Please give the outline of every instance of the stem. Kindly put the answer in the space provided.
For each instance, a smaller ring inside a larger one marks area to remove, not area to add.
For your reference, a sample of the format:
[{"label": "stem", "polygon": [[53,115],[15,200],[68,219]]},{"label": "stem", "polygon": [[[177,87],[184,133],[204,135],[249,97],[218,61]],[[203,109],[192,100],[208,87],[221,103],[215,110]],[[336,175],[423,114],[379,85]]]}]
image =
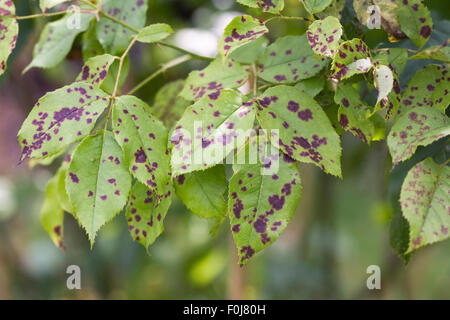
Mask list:
[{"label": "stem", "polygon": [[169,69],[185,62],[193,59],[194,58],[190,55],[186,55],[179,57],[165,64],[159,69],[150,75],[142,81],[127,93],[127,95],[129,95],[133,94],[137,91],[139,90],[152,80]]},{"label": "stem", "polygon": [[117,75],[113,93],[112,96],[113,100],[115,98],[118,90],[121,72],[123,67],[123,64],[125,59],[132,47],[136,42],[137,40],[137,36],[134,36],[133,40],[130,43],[125,51],[120,58],[120,61]]},{"label": "stem", "polygon": [[22,20],[38,18],[43,17],[48,17],[62,15],[68,12],[66,11],[58,11],[60,12],[46,13],[42,13],[30,15],[24,16],[15,16],[15,19],[18,20]]},{"label": "stem", "polygon": [[275,16],[268,19],[263,22],[266,24],[272,21],[277,19],[288,20],[295,20],[309,22],[311,21],[311,19],[304,17],[298,17],[286,16],[278,15],[280,16]]},{"label": "stem", "polygon": [[157,42],[157,44],[170,48],[171,48],[185,54],[187,54],[193,57],[194,58],[202,60],[213,61],[214,59],[214,58],[198,55],[187,50],[181,48],[177,46],[167,43],[161,42]]},{"label": "stem", "polygon": [[450,161],[450,159],[447,159],[444,163],[440,164],[440,168],[444,168]]}]

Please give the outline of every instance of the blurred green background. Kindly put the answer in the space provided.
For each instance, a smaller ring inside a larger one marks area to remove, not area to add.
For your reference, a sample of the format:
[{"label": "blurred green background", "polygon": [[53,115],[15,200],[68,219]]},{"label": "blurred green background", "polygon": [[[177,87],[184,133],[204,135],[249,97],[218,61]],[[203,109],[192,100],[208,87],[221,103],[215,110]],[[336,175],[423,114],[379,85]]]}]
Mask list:
[{"label": "blurred green background", "polygon": [[[31,59],[32,50],[46,19],[20,21],[20,34],[17,47],[9,62],[8,72],[0,78],[0,299],[225,299],[229,298],[262,299],[450,299],[450,241],[424,248],[414,255],[407,267],[393,252],[389,244],[389,223],[394,213],[400,184],[407,171],[408,164],[391,173],[388,152],[384,142],[374,142],[370,148],[349,134],[343,136],[343,164],[344,180],[338,180],[309,165],[301,165],[304,193],[294,218],[282,236],[270,247],[258,255],[244,268],[237,267],[235,251],[227,223],[222,226],[216,239],[209,235],[212,223],[194,216],[176,198],[165,220],[166,230],[147,253],[141,245],[130,240],[123,213],[101,230],[92,251],[84,233],[72,216],[67,213],[65,224],[65,253],[55,247],[41,226],[39,214],[47,181],[56,170],[58,162],[48,168],[40,166],[30,169],[27,165],[17,166],[20,151],[16,136],[22,122],[37,99],[47,92],[72,82],[82,67],[80,43],[78,39],[67,59],[58,67],[48,70],[33,69],[23,76],[22,71]],[[167,22],[179,31],[171,41],[206,55],[214,55],[217,40],[225,25],[234,15],[245,12],[263,17],[259,12],[237,5],[231,0],[149,0],[148,23]],[[172,49],[141,45],[132,50],[130,75],[124,87],[130,88],[178,54]],[[424,1],[432,13],[434,31],[428,45],[442,44],[449,37],[450,23],[450,1]],[[204,62],[192,62],[168,71],[138,92],[138,96],[151,104],[158,89],[166,82],[186,77],[190,70],[204,67]],[[270,26],[269,39],[288,34],[302,34],[306,28],[302,22],[273,21]],[[384,31],[373,30],[364,39],[372,47],[412,47],[408,39],[394,44],[388,42]],[[82,290],[69,291],[66,287],[66,267],[73,264],[80,265],[82,274]],[[367,270],[368,265],[379,265],[382,273],[382,289],[371,291],[366,288]],[[37,13],[36,0],[15,0],[19,16]],[[426,61],[418,60],[409,63],[400,80],[402,87]],[[287,0],[285,15],[305,15],[304,11],[298,0]],[[350,24],[355,17],[351,10],[345,10],[343,20]]]}]

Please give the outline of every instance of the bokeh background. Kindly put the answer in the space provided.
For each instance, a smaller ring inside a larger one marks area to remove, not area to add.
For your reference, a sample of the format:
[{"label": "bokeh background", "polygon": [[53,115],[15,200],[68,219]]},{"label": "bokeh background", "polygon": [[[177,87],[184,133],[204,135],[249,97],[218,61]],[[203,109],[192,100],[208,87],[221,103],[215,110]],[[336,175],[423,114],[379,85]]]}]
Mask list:
[{"label": "bokeh background", "polygon": [[[20,150],[16,136],[22,122],[38,98],[48,92],[72,82],[82,67],[80,38],[75,44],[67,59],[58,67],[48,70],[33,69],[22,76],[22,71],[31,59],[32,49],[44,24],[51,18],[20,21],[20,34],[16,50],[10,59],[7,73],[0,78],[0,299],[236,299],[450,299],[450,241],[424,248],[414,255],[407,266],[395,254],[389,245],[389,223],[396,210],[399,187],[410,163],[391,172],[388,153],[384,142],[376,142],[369,148],[348,133],[343,136],[343,181],[327,176],[311,165],[300,165],[304,188],[303,197],[292,222],[276,243],[258,255],[244,268],[238,268],[228,225],[224,224],[215,238],[210,235],[212,223],[194,216],[176,199],[165,220],[166,230],[147,253],[141,245],[130,240],[123,213],[101,230],[92,251],[85,234],[70,214],[65,215],[65,253],[55,247],[41,226],[39,214],[47,181],[57,168],[58,162],[49,167],[37,166],[31,169],[27,164],[17,166]],[[204,55],[215,56],[217,42],[226,24],[236,15],[246,12],[263,17],[259,12],[237,5],[233,0],[150,0],[147,23],[164,22],[171,24],[177,32],[171,39],[175,44]],[[131,67],[126,87],[131,88],[164,63],[177,56],[176,52],[168,48],[139,45],[131,51]],[[428,45],[442,44],[449,37],[450,23],[450,1],[425,1],[432,13],[434,31]],[[193,62],[171,69],[138,92],[138,96],[151,104],[158,89],[166,82],[186,77],[190,70],[204,67],[204,62]],[[270,40],[282,35],[304,33],[305,25],[298,21],[275,21],[271,23]],[[372,47],[412,47],[408,40],[393,44],[388,42],[384,31],[374,30],[368,33],[365,40]],[[82,290],[69,291],[66,287],[66,267],[73,264],[80,265],[82,273]],[[366,270],[369,265],[379,265],[382,272],[382,290],[369,291],[366,287]],[[36,0],[17,0],[18,16],[38,13]],[[400,81],[403,86],[426,61],[417,60],[408,64]],[[298,0],[286,0],[285,15],[306,15]],[[350,23],[356,16],[350,9],[344,12],[344,22]],[[420,151],[417,157],[435,150],[436,145]]]}]

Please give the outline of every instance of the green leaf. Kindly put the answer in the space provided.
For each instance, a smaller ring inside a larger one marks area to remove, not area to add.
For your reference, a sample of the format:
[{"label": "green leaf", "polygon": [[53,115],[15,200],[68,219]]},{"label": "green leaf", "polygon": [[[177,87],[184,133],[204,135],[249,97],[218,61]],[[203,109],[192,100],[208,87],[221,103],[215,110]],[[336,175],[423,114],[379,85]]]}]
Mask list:
[{"label": "green leaf", "polygon": [[[90,24],[90,22],[96,15],[89,13],[81,13],[73,12],[75,13],[68,14],[59,20],[47,24],[42,31],[40,38],[33,51],[33,59],[29,65],[25,68],[24,72],[26,72],[33,67],[46,68],[50,68],[56,66],[64,59],[71,49],[75,38],[79,34],[87,30]],[[77,19],[78,13],[80,21],[79,29],[74,23]]]},{"label": "green leaf", "polygon": [[173,145],[171,162],[174,176],[200,170],[203,170],[222,162],[225,157],[233,151],[234,147],[239,147],[244,144],[249,135],[249,131],[253,128],[255,113],[253,102],[243,103],[240,93],[230,90],[223,90],[218,98],[206,96],[187,108],[183,116],[177,123],[175,129],[171,135],[170,143]]},{"label": "green leaf", "polygon": [[63,242],[64,218],[64,212],[57,198],[58,185],[58,181],[60,173],[59,171],[48,183],[46,188],[46,192],[44,202],[41,209],[41,222],[44,228],[56,246],[64,250]]},{"label": "green leaf", "polygon": [[312,49],[316,54],[321,55],[327,57],[333,57],[339,45],[339,42],[343,32],[342,27],[338,19],[334,17],[330,16],[322,20],[315,20],[308,28],[307,35],[308,41]]},{"label": "green leaf", "polygon": [[340,80],[346,79],[356,74],[365,73],[371,69],[373,65],[370,55],[370,51],[366,44],[360,39],[356,38],[351,40],[343,42],[339,47],[339,48],[333,59],[331,70],[331,77]]},{"label": "green leaf", "polygon": [[311,14],[315,14],[321,12],[327,8],[332,2],[332,0],[304,0],[303,2],[306,10]]},{"label": "green leaf", "polygon": [[400,199],[403,215],[408,221],[410,226],[410,238],[409,247],[407,253],[438,241],[442,241],[450,237],[449,231],[450,225],[450,207],[449,203],[450,185],[450,167],[446,166],[441,166],[435,163],[432,158],[428,158],[423,161],[415,165],[409,172],[402,186]]},{"label": "green leaf", "polygon": [[430,12],[420,0],[405,0],[401,1],[398,1],[398,10],[397,8],[398,19],[401,29],[408,37],[414,44],[420,48],[424,46],[427,42],[431,35],[433,26],[432,23]]},{"label": "green leaf", "polygon": [[[135,32],[107,18],[101,17],[96,28],[97,38],[107,53],[114,55],[118,55],[123,53],[129,45],[132,36]],[[139,30],[145,26],[148,6],[148,0],[130,0],[126,1],[120,0],[103,0],[103,11]]]},{"label": "green leaf", "polygon": [[450,96],[449,92],[450,78],[448,75],[449,69],[450,69],[448,65],[428,65],[416,72],[408,84],[407,88],[404,92],[402,98],[402,107],[400,111],[401,113],[417,106],[429,106],[444,113],[450,103]]},{"label": "green leaf", "polygon": [[242,151],[250,157],[254,154],[258,155],[257,159],[251,163],[233,166],[234,174],[230,181],[229,198],[229,212],[231,229],[239,255],[239,263],[242,265],[248,262],[251,257],[271,244],[280,236],[293,216],[301,195],[302,187],[297,162],[287,157],[281,157],[277,151],[275,158],[269,151],[271,147],[270,143],[264,151],[267,140],[260,137],[259,142],[255,138],[251,139],[248,145]]},{"label": "green leaf", "polygon": [[450,51],[449,40],[447,40],[444,44],[437,46],[432,46],[428,47],[424,50],[414,55],[409,58],[410,60],[419,59],[431,59],[444,62],[446,63],[450,63]]},{"label": "green leaf", "polygon": [[227,58],[233,51],[242,46],[246,44],[256,40],[263,35],[268,32],[268,30],[264,23],[260,20],[248,15],[235,17],[226,27],[223,35],[219,41],[219,52],[223,59]]},{"label": "green leaf", "polygon": [[284,8],[284,0],[237,0],[238,3],[245,5],[252,8],[260,8],[262,11],[272,13],[277,13],[281,12]]},{"label": "green leaf", "polygon": [[167,148],[168,134],[167,130],[160,121],[150,114],[150,110],[147,104],[141,100],[133,96],[122,96],[117,99],[114,105],[113,112],[113,129],[116,139],[123,149],[126,161],[132,174],[136,178],[159,195],[163,192],[163,188],[170,178],[169,156],[169,152]]},{"label": "green leaf", "polygon": [[227,182],[225,174],[225,167],[222,165],[218,165],[206,170],[189,173],[185,175],[179,175],[174,181],[175,190],[177,195],[187,208],[200,217],[207,218],[221,217],[226,215],[227,205],[224,199],[224,194],[227,188]]},{"label": "green leaf", "polygon": [[147,43],[153,43],[161,41],[165,39],[170,36],[173,32],[173,30],[171,26],[167,24],[163,23],[156,23],[158,24],[153,24],[148,26],[144,28],[139,32],[137,36],[137,40],[140,42]]},{"label": "green leaf", "polygon": [[19,27],[17,21],[14,17],[15,13],[15,7],[13,1],[4,0],[0,0],[0,76],[5,72],[7,65],[7,61],[9,56],[15,48],[19,30]]},{"label": "green leaf", "polygon": [[350,132],[364,142],[370,144],[375,134],[375,127],[371,120],[367,117],[370,112],[370,108],[360,98],[358,91],[353,88],[351,84],[344,84],[342,83],[338,85],[335,95],[335,103],[340,105],[338,114],[339,122],[342,128]]},{"label": "green leaf", "polygon": [[325,79],[322,77],[313,77],[315,78],[306,79],[299,82],[295,85],[295,89],[296,88],[307,94],[312,98],[313,98],[323,90],[325,85]]},{"label": "green leaf", "polygon": [[101,44],[98,40],[96,34],[96,22],[97,21],[93,20],[90,25],[88,29],[82,36],[82,52],[83,60],[86,61],[91,58],[100,55],[104,54],[105,52]]},{"label": "green leaf", "polygon": [[153,106],[151,106],[150,111],[159,119],[164,123],[167,128],[172,128],[175,124],[181,117],[186,109],[191,103],[179,95],[185,85],[185,80],[177,80],[166,84],[157,92]]},{"label": "green leaf", "polygon": [[[114,90],[120,64],[120,60],[116,59],[112,64],[109,69],[105,79],[104,79],[102,84],[101,89],[110,94],[112,94]],[[123,63],[119,79],[119,83],[118,88],[121,88],[127,79],[130,67],[130,60],[129,56],[126,56]]]},{"label": "green leaf", "polygon": [[101,227],[115,217],[122,209],[126,204],[131,186],[131,176],[124,162],[123,153],[120,147],[116,142],[111,132],[100,131],[97,135],[88,137],[82,141],[80,145],[75,149],[66,178],[66,188],[71,202],[75,211],[75,215],[80,224],[86,230],[92,247],[98,231]]},{"label": "green leaf", "polygon": [[22,148],[22,153],[20,161],[30,158],[45,158],[53,155],[64,149],[67,146],[82,139],[89,134],[94,127],[97,119],[108,105],[109,101],[105,92],[86,83],[79,82],[56,90],[47,94],[38,101],[22,125],[18,135]]},{"label": "green leaf", "polygon": [[380,49],[377,53],[372,59],[374,63],[378,62],[382,64],[387,65],[393,68],[397,75],[401,75],[408,61],[408,52],[406,48],[387,48],[383,49]]},{"label": "green leaf", "polygon": [[301,36],[287,36],[279,38],[265,50],[259,61],[259,69],[258,76],[264,80],[273,83],[294,83],[300,80],[310,78],[318,74],[326,64],[325,58],[316,58],[307,41],[306,35]]},{"label": "green leaf", "polygon": [[147,250],[150,245],[154,243],[157,238],[164,230],[163,222],[172,201],[173,191],[173,187],[169,182],[165,186],[161,197],[156,197],[154,193],[143,184],[136,182],[133,187],[130,194],[129,203],[126,212],[126,216],[131,236],[136,241],[142,244]]},{"label": "green leaf", "polygon": [[316,13],[317,17],[321,19],[325,18],[329,16],[333,16],[341,20],[342,12],[345,8],[346,0],[332,0],[330,5],[326,7],[323,11]]},{"label": "green leaf", "polygon": [[384,65],[376,65],[373,70],[374,76],[374,83],[375,87],[378,91],[377,104],[381,102],[381,100],[387,100],[387,97],[393,89],[394,83],[394,74],[388,66]]},{"label": "green leaf", "polygon": [[319,104],[313,99],[306,94],[293,87],[283,86],[276,86],[265,91],[259,102],[257,114],[257,118],[262,127],[267,130],[279,129],[279,143],[278,136],[271,134],[270,138],[273,145],[279,148],[290,157],[302,162],[315,164],[327,173],[341,177],[341,169],[340,165],[341,149],[339,137],[333,128],[327,116]]},{"label": "green leaf", "polygon": [[45,12],[59,4],[70,1],[68,0],[40,0],[40,7],[43,13],[44,12]]},{"label": "green leaf", "polygon": [[81,81],[100,87],[103,82],[106,78],[108,74],[110,68],[114,61],[115,61],[116,57],[108,54],[97,56],[91,58],[86,62],[76,80],[77,81]]},{"label": "green leaf", "polygon": [[211,97],[211,98],[218,97],[223,89],[232,89],[237,88],[243,85],[247,79],[248,75],[244,68],[237,63],[232,61],[228,61],[223,63],[221,59],[216,59],[209,64],[205,69],[191,72],[186,80],[185,86],[183,90],[180,94],[182,97],[188,100],[197,100],[207,95]]},{"label": "green leaf", "polygon": [[269,41],[266,37],[263,36],[254,41],[251,42],[240,47],[235,50],[230,54],[230,58],[239,63],[252,64],[256,62],[259,57],[265,50]]},{"label": "green leaf", "polygon": [[418,146],[425,146],[450,134],[450,124],[447,116],[432,108],[422,107],[416,107],[409,110],[398,118],[392,128],[387,141],[394,167],[400,162],[410,158],[415,152]]},{"label": "green leaf", "polygon": [[66,178],[69,166],[70,165],[71,155],[69,154],[65,159],[62,164],[58,172],[57,192],[56,193],[57,198],[63,210],[69,213],[74,214],[74,209],[67,192],[66,189]]}]

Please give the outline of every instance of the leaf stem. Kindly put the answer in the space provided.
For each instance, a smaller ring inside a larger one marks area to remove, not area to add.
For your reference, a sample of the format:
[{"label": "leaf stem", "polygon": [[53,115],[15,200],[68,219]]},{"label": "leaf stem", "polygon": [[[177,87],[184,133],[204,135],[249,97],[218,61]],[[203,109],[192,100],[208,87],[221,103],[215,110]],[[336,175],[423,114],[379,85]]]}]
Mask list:
[{"label": "leaf stem", "polygon": [[309,22],[311,21],[311,19],[304,17],[299,17],[287,16],[280,15],[269,18],[263,22],[266,24],[272,21],[277,19],[288,20],[295,20]]},{"label": "leaf stem", "polygon": [[124,61],[129,52],[137,40],[137,34],[136,37],[135,35],[125,51],[122,55],[119,60],[119,66],[117,75],[115,83],[114,90],[112,94],[112,99],[116,99],[115,98],[117,94],[120,80],[120,77],[123,66]]},{"label": "leaf stem", "polygon": [[165,64],[159,69],[150,75],[142,81],[127,93],[127,95],[129,95],[133,94],[139,90],[147,84],[152,80],[169,69],[188,61],[193,59],[193,55],[185,55],[180,57],[179,57]]},{"label": "leaf stem", "polygon": [[61,11],[57,12],[47,13],[42,13],[30,15],[24,16],[15,16],[15,19],[18,20],[22,20],[39,18],[44,17],[49,17],[62,15],[68,12],[66,11]]}]

